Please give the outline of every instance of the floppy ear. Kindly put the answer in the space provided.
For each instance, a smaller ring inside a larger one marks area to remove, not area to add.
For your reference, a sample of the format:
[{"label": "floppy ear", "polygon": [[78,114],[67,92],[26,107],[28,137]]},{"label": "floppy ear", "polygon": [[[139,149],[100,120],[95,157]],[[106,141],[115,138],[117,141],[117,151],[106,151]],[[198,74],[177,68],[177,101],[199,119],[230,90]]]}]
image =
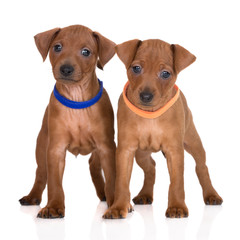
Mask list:
[{"label": "floppy ear", "polygon": [[54,28],[54,29],[40,33],[34,36],[35,42],[38,49],[42,56],[43,60],[44,62],[46,58],[49,50],[49,48],[52,42],[56,36],[57,34],[61,29],[59,28]]},{"label": "floppy ear", "polygon": [[98,46],[99,58],[98,62],[97,63],[98,68],[102,69],[103,70],[104,65],[114,56],[115,52],[115,48],[116,44],[110,40],[106,38],[99,33],[97,32],[93,32],[93,36],[96,38]]},{"label": "floppy ear", "polygon": [[129,68],[132,62],[133,61],[137,51],[141,43],[141,41],[137,39],[135,39],[123,43],[116,46],[116,50],[117,54],[121,61],[125,64],[127,70]]},{"label": "floppy ear", "polygon": [[181,46],[176,44],[172,44],[171,47],[173,54],[174,67],[176,72],[178,73],[187,67],[191,64],[196,60],[196,57],[187,50]]}]

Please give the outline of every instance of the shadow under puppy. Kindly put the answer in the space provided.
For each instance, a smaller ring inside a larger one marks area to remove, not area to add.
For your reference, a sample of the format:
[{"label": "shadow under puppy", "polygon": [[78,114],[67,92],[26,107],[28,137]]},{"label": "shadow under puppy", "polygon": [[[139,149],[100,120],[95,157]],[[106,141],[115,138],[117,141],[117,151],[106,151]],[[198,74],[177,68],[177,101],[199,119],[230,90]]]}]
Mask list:
[{"label": "shadow under puppy", "polygon": [[123,93],[120,97],[117,116],[118,120],[118,146],[116,152],[116,179],[114,203],[103,216],[105,218],[126,218],[128,211],[132,210],[130,199],[129,184],[132,170],[134,155],[139,166],[143,169],[145,177],[143,186],[140,192],[132,201],[136,204],[151,204],[153,200],[153,188],[155,181],[155,163],[151,156],[152,152],[162,151],[167,160],[167,163],[170,176],[170,183],[168,199],[168,207],[166,213],[166,217],[188,217],[188,209],[185,203],[184,182],[184,149],[192,155],[196,162],[196,172],[203,191],[203,197],[206,204],[217,205],[222,203],[222,199],[212,186],[207,167],[205,153],[202,143],[194,125],[191,112],[188,107],[185,97],[175,84],[178,73],[196,60],[195,56],[179,45],[172,45],[160,40],[148,40],[144,41],[136,40],[132,40],[116,46],[116,52],[126,67],[129,81],[125,86]]},{"label": "shadow under puppy", "polygon": [[[103,83],[97,78],[95,71],[96,66],[102,69],[103,67],[115,54],[114,43],[100,34],[80,25],[76,25],[63,28],[56,28],[36,35],[35,40],[37,47],[43,58],[44,61],[49,53],[50,60],[56,84],[45,112],[41,129],[37,140],[36,153],[37,166],[35,182],[31,191],[28,195],[19,200],[22,205],[39,205],[41,201],[43,191],[47,182],[48,190],[48,204],[39,212],[38,217],[45,218],[56,218],[65,216],[64,194],[62,184],[65,162],[65,158],[67,150],[77,156],[79,154],[85,155],[92,153],[89,161],[91,177],[96,189],[97,194],[100,200],[106,200],[109,207],[113,202],[114,194],[115,172],[115,152],[116,148],[114,140],[114,119],[113,110],[107,93],[103,87]],[[103,168],[105,179],[105,183],[102,174]]]}]

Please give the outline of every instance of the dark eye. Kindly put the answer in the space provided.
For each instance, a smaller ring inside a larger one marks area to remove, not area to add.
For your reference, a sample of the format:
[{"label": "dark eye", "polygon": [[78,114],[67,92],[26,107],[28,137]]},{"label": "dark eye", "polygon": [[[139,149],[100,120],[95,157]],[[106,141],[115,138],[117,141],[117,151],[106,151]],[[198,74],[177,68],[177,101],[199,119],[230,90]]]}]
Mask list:
[{"label": "dark eye", "polygon": [[168,79],[169,78],[171,74],[167,71],[162,71],[160,75],[161,78],[164,79]]},{"label": "dark eye", "polygon": [[132,69],[134,73],[139,74],[141,72],[142,68],[141,67],[137,65],[138,66],[133,66]]},{"label": "dark eye", "polygon": [[61,52],[62,48],[62,45],[60,44],[56,44],[53,48],[55,52]]},{"label": "dark eye", "polygon": [[90,56],[91,52],[87,49],[85,48],[81,50],[81,54],[86,57]]}]

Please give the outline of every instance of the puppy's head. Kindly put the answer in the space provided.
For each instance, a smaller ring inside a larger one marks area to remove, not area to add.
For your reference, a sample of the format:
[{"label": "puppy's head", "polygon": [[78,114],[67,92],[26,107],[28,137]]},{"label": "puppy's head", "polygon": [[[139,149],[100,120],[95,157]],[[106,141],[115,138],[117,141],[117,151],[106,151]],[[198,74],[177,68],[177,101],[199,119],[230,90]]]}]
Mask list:
[{"label": "puppy's head", "polygon": [[91,77],[95,72],[96,65],[101,69],[112,58],[115,53],[114,46],[115,48],[115,43],[104,37],[100,34],[92,31],[86,27],[79,25],[75,25],[64,28],[57,28],[38,34],[34,37],[38,49],[41,54],[44,62],[49,52],[50,61],[52,65],[53,73],[56,80],[66,84],[75,84],[80,83],[82,79]]},{"label": "puppy's head", "polygon": [[143,109],[156,109],[171,95],[178,73],[195,61],[196,57],[184,48],[178,45],[172,45],[160,40],[151,40],[141,41],[136,39],[134,40],[128,41],[116,46],[116,51],[119,57],[126,67],[128,78],[130,82],[128,93],[129,100],[135,105]]}]

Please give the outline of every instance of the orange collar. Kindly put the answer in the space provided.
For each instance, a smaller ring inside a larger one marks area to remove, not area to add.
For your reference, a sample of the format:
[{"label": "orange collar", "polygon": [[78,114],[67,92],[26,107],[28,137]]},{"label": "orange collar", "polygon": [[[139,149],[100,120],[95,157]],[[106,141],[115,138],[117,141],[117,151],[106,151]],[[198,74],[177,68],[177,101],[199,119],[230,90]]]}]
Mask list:
[{"label": "orange collar", "polygon": [[174,86],[175,90],[176,88],[176,93],[174,97],[165,105],[161,108],[153,112],[147,111],[142,110],[133,105],[128,99],[126,95],[126,92],[129,85],[129,81],[125,84],[123,92],[123,98],[125,103],[128,107],[131,110],[136,114],[140,116],[145,118],[152,119],[156,118],[160,116],[164,113],[177,101],[179,97],[180,91],[177,85]]}]

